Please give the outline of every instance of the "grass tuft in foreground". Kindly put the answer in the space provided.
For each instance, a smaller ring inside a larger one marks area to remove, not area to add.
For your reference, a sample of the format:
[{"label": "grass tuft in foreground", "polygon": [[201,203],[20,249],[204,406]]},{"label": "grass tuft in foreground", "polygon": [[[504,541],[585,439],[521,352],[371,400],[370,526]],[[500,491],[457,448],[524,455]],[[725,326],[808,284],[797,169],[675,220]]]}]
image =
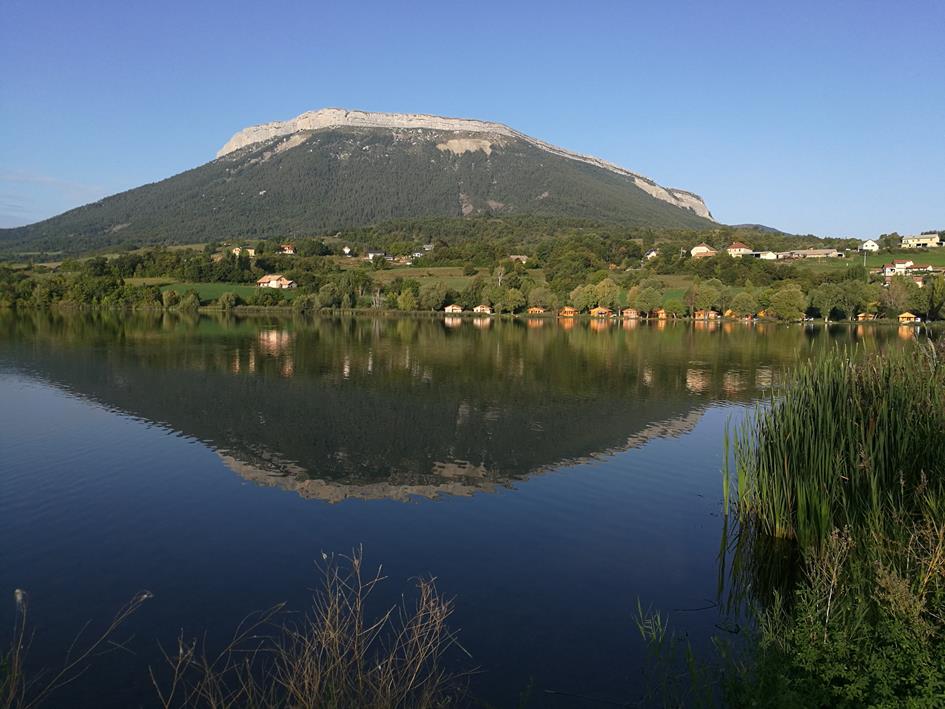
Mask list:
[{"label": "grass tuft in foreground", "polygon": [[328,709],[354,707],[393,709],[397,707],[431,708],[455,705],[460,695],[460,676],[444,669],[444,654],[460,645],[446,624],[453,610],[452,603],[439,595],[432,580],[418,580],[418,594],[414,605],[393,607],[375,617],[368,614],[369,596],[384,579],[380,570],[365,575],[361,550],[357,550],[349,557],[325,556],[322,587],[314,596],[311,611],[297,624],[274,624],[282,610],[281,606],[245,619],[223,650],[213,653],[196,641],[179,638],[177,647],[165,654],[165,668],[151,669],[151,678],[162,707],[283,707]]},{"label": "grass tuft in foreground", "polygon": [[[438,593],[433,579],[418,579],[416,600],[375,612],[377,604],[369,597],[385,579],[380,570],[365,574],[362,551],[358,549],[350,556],[323,556],[322,583],[306,616],[286,623],[283,604],[246,617],[223,648],[212,652],[206,642],[179,636],[174,649],[162,649],[164,663],[143,669],[156,692],[157,705],[166,708],[203,707],[215,709],[277,707],[335,709],[358,707],[372,709],[455,707],[464,696],[464,674],[447,670],[446,653],[464,651],[447,625],[454,605]],[[67,707],[70,687],[105,650],[126,647],[114,639],[120,628],[152,595],[146,592],[136,595],[94,639],[83,643],[81,633],[68,651],[61,667],[28,672],[29,632],[26,594],[17,590],[17,612],[11,646],[0,658],[0,709],[28,709],[52,703]]]}]

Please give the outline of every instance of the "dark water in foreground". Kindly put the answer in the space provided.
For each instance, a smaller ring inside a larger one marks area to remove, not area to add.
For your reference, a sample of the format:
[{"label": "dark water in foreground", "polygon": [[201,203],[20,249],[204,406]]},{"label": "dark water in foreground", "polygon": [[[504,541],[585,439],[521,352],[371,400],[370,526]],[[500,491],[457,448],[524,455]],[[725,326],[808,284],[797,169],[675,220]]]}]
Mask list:
[{"label": "dark water in foreground", "polygon": [[894,328],[599,323],[428,321],[405,319],[223,320],[150,316],[57,316],[0,314],[0,641],[7,642],[15,587],[29,591],[35,628],[33,660],[52,663],[86,620],[104,621],[137,591],[148,588],[155,596],[127,626],[135,655],[111,655],[54,703],[68,706],[122,707],[152,704],[146,665],[158,662],[158,641],[170,646],[179,632],[222,639],[247,613],[285,600],[296,611],[306,608],[322,552],[346,552],[363,543],[368,564],[382,564],[389,578],[381,601],[395,601],[417,575],[436,575],[441,591],[457,599],[453,625],[480,672],[471,682],[475,695],[509,707],[532,680],[538,706],[600,706],[587,701],[541,694],[545,689],[625,703],[639,698],[643,649],[632,620],[637,601],[668,611],[674,626],[702,647],[721,619],[717,610],[672,611],[710,606],[717,593],[723,429],[728,418],[738,418],[786,366],[836,345],[895,346],[902,334]]}]

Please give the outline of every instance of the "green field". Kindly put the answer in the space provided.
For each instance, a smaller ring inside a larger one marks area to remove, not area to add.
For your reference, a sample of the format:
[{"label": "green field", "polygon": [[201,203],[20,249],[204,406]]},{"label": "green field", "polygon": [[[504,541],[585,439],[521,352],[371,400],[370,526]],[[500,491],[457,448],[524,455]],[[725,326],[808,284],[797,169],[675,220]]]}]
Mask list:
[{"label": "green field", "polygon": [[[196,290],[202,302],[215,300],[224,293],[231,292],[245,300],[258,292],[257,286],[246,284],[220,283],[190,283],[166,282],[161,287],[162,291],[173,290],[182,295],[189,290]],[[294,289],[276,291],[285,299],[293,299],[298,291]]]},{"label": "green field", "polygon": [[[909,259],[920,265],[945,266],[945,248],[941,248],[930,249],[926,251],[922,250],[902,250],[890,253],[871,254],[867,256],[867,263],[868,267],[878,267],[897,259]],[[859,257],[859,262],[862,263],[862,257]]]},{"label": "green field", "polygon": [[[920,265],[945,266],[945,248],[925,250],[901,250],[893,252],[884,252],[866,255],[866,268],[875,269],[896,259],[909,259]],[[856,266],[862,266],[864,262],[863,255],[854,253],[845,258],[817,259],[802,259],[783,262],[816,272],[832,272],[839,271]]]},{"label": "green field", "polygon": [[[463,276],[463,267],[441,266],[428,267],[394,266],[388,269],[368,272],[377,283],[385,285],[399,278],[416,280],[421,286],[427,283],[438,281],[442,281],[451,289],[458,291],[463,291],[475,276]],[[540,269],[527,270],[528,276],[540,284],[545,281],[544,272]],[[350,259],[339,259],[340,265],[344,268],[356,268],[361,262]],[[491,269],[485,268],[479,268],[477,274],[487,277],[491,274]]]}]

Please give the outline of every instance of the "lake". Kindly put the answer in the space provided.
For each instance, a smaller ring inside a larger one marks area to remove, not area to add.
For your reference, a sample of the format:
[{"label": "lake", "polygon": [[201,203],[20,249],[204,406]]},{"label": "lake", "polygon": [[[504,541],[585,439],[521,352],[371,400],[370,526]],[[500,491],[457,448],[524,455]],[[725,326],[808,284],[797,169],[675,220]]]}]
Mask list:
[{"label": "lake", "polygon": [[601,706],[600,701],[628,703],[640,697],[645,650],[633,622],[637,602],[664,611],[700,650],[725,619],[716,608],[721,528],[721,471],[725,422],[741,417],[791,364],[837,346],[893,347],[912,331],[880,326],[462,319],[213,317],[208,316],[14,313],[0,311],[0,591],[4,601],[0,640],[8,643],[16,587],[28,591],[35,635],[31,657],[38,665],[55,663],[85,621],[98,626],[143,588],[155,595],[124,628],[132,652],[109,654],[53,704],[104,708],[154,704],[146,667],[160,663],[159,643],[171,648],[179,632],[221,641],[247,613],[282,602],[304,611],[319,579],[315,566],[324,553],[348,553],[362,544],[368,565],[382,564],[387,578],[377,604],[395,603],[417,577],[432,575],[457,607],[451,624],[469,655],[456,660],[478,670],[469,683],[474,697],[510,707],[531,684],[534,706]]}]

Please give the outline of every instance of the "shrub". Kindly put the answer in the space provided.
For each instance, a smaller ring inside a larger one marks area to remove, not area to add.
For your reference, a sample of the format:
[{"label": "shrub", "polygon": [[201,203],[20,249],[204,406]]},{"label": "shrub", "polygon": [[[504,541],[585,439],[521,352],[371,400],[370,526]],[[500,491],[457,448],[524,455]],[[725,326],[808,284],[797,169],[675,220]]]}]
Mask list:
[{"label": "shrub", "polygon": [[221,294],[217,300],[217,304],[224,309],[232,309],[241,303],[240,298],[234,293],[230,292],[226,292]]}]

